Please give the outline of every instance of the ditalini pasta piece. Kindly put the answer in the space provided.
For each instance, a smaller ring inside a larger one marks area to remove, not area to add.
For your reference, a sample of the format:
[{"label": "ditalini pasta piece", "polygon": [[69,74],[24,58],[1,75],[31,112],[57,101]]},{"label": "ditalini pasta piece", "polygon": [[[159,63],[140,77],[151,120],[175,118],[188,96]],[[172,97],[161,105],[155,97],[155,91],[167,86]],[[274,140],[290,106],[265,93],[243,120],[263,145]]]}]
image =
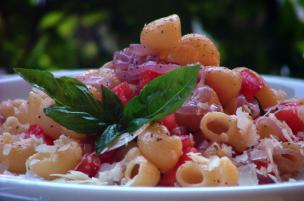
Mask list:
[{"label": "ditalini pasta piece", "polygon": [[140,38],[141,43],[155,52],[160,54],[164,54],[166,55],[168,51],[177,47],[180,45],[181,37],[181,26],[180,19],[178,15],[170,15],[170,16],[158,19],[144,26],[144,27],[141,33]]},{"label": "ditalini pasta piece", "polygon": [[209,86],[214,89],[214,90],[217,94],[223,106],[224,106],[229,103],[229,101],[238,96],[239,93],[241,88],[241,78],[239,73],[235,71],[233,71],[227,68],[221,67],[211,67],[213,68],[208,68],[206,71],[206,78],[205,83]]},{"label": "ditalini pasta piece", "polygon": [[158,183],[160,179],[160,172],[157,167],[150,162],[142,156],[137,156],[136,158],[130,161],[126,164],[125,177],[127,180],[126,186],[156,186]]},{"label": "ditalini pasta piece", "polygon": [[38,149],[38,153],[33,155],[26,161],[26,165],[27,171],[46,179],[54,179],[54,176],[50,176],[53,174],[65,174],[70,170],[74,169],[81,159],[82,155],[82,151],[80,145],[75,141],[63,135],[59,139],[55,141],[53,146],[41,145]]},{"label": "ditalini pasta piece", "polygon": [[14,116],[9,116],[11,117],[8,117],[0,128],[0,133],[8,132],[12,134],[18,134],[23,132],[27,130],[29,126],[29,125],[25,123],[26,124],[21,123],[18,118]]},{"label": "ditalini pasta piece", "polygon": [[256,97],[263,109],[265,109],[269,107],[273,106],[277,104],[280,98],[281,97],[277,97],[277,93],[266,84],[266,82],[265,82],[263,87],[257,92]]},{"label": "ditalini pasta piece", "polygon": [[277,165],[280,172],[280,174],[283,178],[287,176],[287,178],[291,176],[292,177],[296,176],[302,169],[304,166],[304,158],[303,156],[304,152],[304,148],[299,145],[295,143],[284,142],[281,149],[274,149],[273,153],[273,157],[274,161]]},{"label": "ditalini pasta piece", "polygon": [[180,138],[176,136],[169,136],[167,128],[158,123],[154,123],[147,128],[143,133],[139,135],[137,143],[140,150],[144,157],[146,158],[158,167],[162,171],[160,172],[165,172],[171,169],[175,166],[179,159],[182,154],[182,143]]},{"label": "ditalini pasta piece", "polygon": [[196,154],[190,153],[190,157],[192,160],[185,163],[179,167],[176,173],[176,177],[178,184],[184,187],[189,187],[212,186],[231,186],[238,185],[239,178],[238,175],[238,171],[235,165],[226,157],[219,158],[215,156],[208,159]]},{"label": "ditalini pasta piece", "polygon": [[37,139],[33,138],[23,139],[22,136],[18,136],[12,135],[6,132],[1,135],[0,136],[0,163],[1,163],[7,166],[8,170],[14,173],[25,173],[26,169],[25,163],[28,158],[35,153],[36,153],[35,148],[36,145],[42,143],[42,140]]},{"label": "ditalini pasta piece", "polygon": [[20,123],[28,123],[28,109],[26,100],[18,99],[14,99],[16,100],[10,100],[1,102],[0,105],[0,115],[1,115],[5,118],[12,117],[12,116],[17,118]]},{"label": "ditalini pasta piece", "polygon": [[215,45],[208,37],[198,34],[187,34],[182,37],[181,40],[179,47],[176,48],[170,51],[166,59],[166,61],[173,63],[176,63],[181,65],[185,65],[193,63],[199,63],[205,66],[218,66],[220,63],[220,56],[216,46]]},{"label": "ditalini pasta piece", "polygon": [[224,113],[218,112],[209,112],[202,118],[200,126],[203,135],[208,139],[213,142],[226,143],[231,145],[236,151],[241,152],[250,147],[257,144],[259,137],[256,130],[255,125],[252,120],[248,113],[243,112],[241,108],[238,108],[236,116],[234,115],[228,115]]},{"label": "ditalini pasta piece", "polygon": [[29,120],[30,124],[34,125],[34,124],[38,125],[42,128],[46,135],[47,135],[53,139],[57,139],[61,134],[64,134],[72,138],[79,139],[85,138],[85,135],[83,135],[67,129],[63,127],[44,114],[43,109],[53,104],[54,104],[54,100],[53,100],[40,90],[34,89],[34,90],[30,92],[28,98],[28,102]]}]

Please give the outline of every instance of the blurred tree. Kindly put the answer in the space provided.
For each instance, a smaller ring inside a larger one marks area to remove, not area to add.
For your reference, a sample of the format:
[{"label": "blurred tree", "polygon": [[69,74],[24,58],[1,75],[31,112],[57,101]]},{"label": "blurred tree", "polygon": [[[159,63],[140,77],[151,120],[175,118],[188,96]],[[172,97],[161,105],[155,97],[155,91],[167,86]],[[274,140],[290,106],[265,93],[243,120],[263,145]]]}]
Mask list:
[{"label": "blurred tree", "polygon": [[304,47],[304,0],[261,0],[253,1],[229,0],[206,0],[202,1],[190,0],[176,0],[166,1],[160,0],[148,1],[136,0],[132,1],[122,0],[103,1],[93,0],[84,1],[78,0],[74,1],[68,0],[64,1],[56,0],[12,0],[0,2],[0,66],[12,73],[12,66],[48,69],[63,69],[96,67],[111,59],[113,52],[126,46],[130,43],[138,43],[140,31],[144,24],[155,19],[175,13],[179,14],[182,22],[183,33],[200,32],[208,35],[216,42],[221,52],[222,64],[229,67],[246,66],[253,68],[260,72],[278,74],[283,70],[284,74],[288,74],[288,69],[292,76],[304,77],[303,65]]}]

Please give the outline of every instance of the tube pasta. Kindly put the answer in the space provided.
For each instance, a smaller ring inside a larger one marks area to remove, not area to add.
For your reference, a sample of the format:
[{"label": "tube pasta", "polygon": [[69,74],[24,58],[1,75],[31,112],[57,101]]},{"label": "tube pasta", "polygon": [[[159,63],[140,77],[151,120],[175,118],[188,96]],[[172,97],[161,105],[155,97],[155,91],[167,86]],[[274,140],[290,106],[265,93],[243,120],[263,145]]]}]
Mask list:
[{"label": "tube pasta", "polygon": [[157,167],[147,160],[142,156],[137,156],[136,158],[132,160],[126,165],[125,176],[128,181],[126,184],[128,186],[153,186],[157,185],[160,179],[160,173]]},{"label": "tube pasta", "polygon": [[36,124],[40,126],[42,128],[46,135],[50,136],[51,138],[56,139],[62,134],[64,134],[75,139],[82,139],[86,136],[67,129],[55,122],[44,114],[43,109],[55,103],[54,102],[54,101],[44,93],[40,91],[35,89],[29,93],[28,99],[29,107],[28,105],[29,116],[29,120],[30,124]]},{"label": "tube pasta", "polygon": [[230,186],[237,185],[239,179],[238,175],[238,171],[235,165],[226,157],[219,158],[215,156],[210,159],[205,158],[201,156],[195,156],[192,160],[185,163],[179,167],[176,173],[176,177],[178,184],[184,187],[189,187],[212,186]]},{"label": "tube pasta", "polygon": [[10,100],[1,102],[0,105],[0,114],[5,118],[12,117],[12,116],[17,118],[20,123],[28,123],[28,108],[26,100],[18,99],[13,99],[15,100]]},{"label": "tube pasta", "polygon": [[253,122],[248,113],[242,112],[241,107],[237,111],[237,115],[229,115],[219,112],[210,112],[205,115],[202,119],[200,125],[201,130],[204,136],[208,139],[214,142],[231,144],[236,151],[241,152],[247,148],[257,144],[259,136],[257,134],[255,126]]},{"label": "tube pasta", "polygon": [[5,164],[8,168],[9,171],[20,174],[21,173],[25,173],[26,169],[25,163],[28,158],[35,153],[36,153],[35,148],[36,145],[42,143],[37,139],[30,138],[26,139],[24,139],[20,136],[11,135],[10,133],[4,132],[0,137],[0,163],[1,163]]},{"label": "tube pasta", "polygon": [[9,116],[11,117],[8,117],[0,128],[0,133],[8,132],[12,134],[16,134],[21,133],[27,130],[28,128],[28,124],[21,124],[23,123],[19,122],[19,119],[14,116]]},{"label": "tube pasta", "polygon": [[180,138],[176,136],[169,136],[168,131],[165,127],[157,123],[154,123],[146,129],[143,133],[138,136],[137,144],[141,152],[145,157],[159,168],[161,172],[165,172],[171,169],[175,166],[179,159],[182,154],[182,143]]},{"label": "tube pasta", "polygon": [[55,141],[53,146],[47,146],[43,148],[46,148],[33,155],[26,161],[26,168],[28,172],[31,172],[43,178],[48,179],[54,179],[54,175],[53,177],[52,174],[65,174],[70,170],[74,169],[81,159],[82,153],[80,145],[75,141],[70,139],[66,136],[62,135],[59,139]]},{"label": "tube pasta", "polygon": [[299,173],[304,165],[304,157],[303,159],[304,148],[299,146],[298,144],[285,142],[283,143],[282,144],[282,149],[276,150],[274,150],[273,154],[273,158],[278,167],[279,170],[282,177],[286,177],[292,176],[292,177]]},{"label": "tube pasta", "polygon": [[241,78],[239,73],[235,71],[233,71],[227,68],[221,67],[212,67],[207,69],[206,74],[206,78],[205,83],[209,86],[214,89],[218,96],[221,102],[224,106],[230,102],[233,98],[237,97],[240,91],[241,87]]},{"label": "tube pasta", "polygon": [[281,98],[281,95],[277,95],[276,91],[275,91],[272,89],[265,83],[263,87],[257,92],[256,97],[263,109],[265,109],[272,106],[276,105]]}]

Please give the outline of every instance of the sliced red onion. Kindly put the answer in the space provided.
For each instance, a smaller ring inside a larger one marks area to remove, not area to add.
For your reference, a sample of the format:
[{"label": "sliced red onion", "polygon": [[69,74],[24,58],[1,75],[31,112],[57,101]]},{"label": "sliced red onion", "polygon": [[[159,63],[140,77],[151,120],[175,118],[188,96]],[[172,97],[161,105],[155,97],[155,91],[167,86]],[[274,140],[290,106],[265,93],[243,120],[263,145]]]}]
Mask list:
[{"label": "sliced red onion", "polygon": [[218,101],[217,95],[216,94],[211,88],[207,86],[202,86],[204,87],[199,87],[194,91],[192,96],[183,104],[181,108],[177,110],[176,115],[176,120],[178,124],[185,127],[191,131],[195,131],[199,130],[199,124],[201,120],[201,119],[207,112],[218,111],[223,111],[222,107]]},{"label": "sliced red onion", "polygon": [[155,71],[162,74],[171,71],[179,66],[175,64],[165,64],[161,63],[158,57],[152,53],[149,49],[144,46],[140,44],[131,44],[129,47],[115,53],[114,57],[112,62],[114,67],[116,76],[122,81],[127,81],[132,83],[138,81],[140,73],[146,70],[150,70]]}]

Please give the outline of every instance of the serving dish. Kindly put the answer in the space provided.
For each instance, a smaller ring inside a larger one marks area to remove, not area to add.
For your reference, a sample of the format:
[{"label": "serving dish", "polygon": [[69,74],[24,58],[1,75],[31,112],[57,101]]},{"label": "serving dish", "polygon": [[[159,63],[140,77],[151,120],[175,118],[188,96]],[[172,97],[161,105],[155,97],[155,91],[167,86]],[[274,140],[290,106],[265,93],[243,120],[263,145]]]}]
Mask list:
[{"label": "serving dish", "polygon": [[[11,178],[0,176],[0,200],[6,201],[15,200],[57,200],[66,201],[71,200],[75,201],[92,200],[109,200],[113,201],[120,200],[165,200],[184,200],[217,201],[221,200],[230,201],[236,201],[240,200],[247,201],[253,201],[257,200],[262,201],[266,200],[277,201],[298,201],[303,200],[304,192],[304,181],[300,182],[264,185],[258,186],[223,187],[195,188],[177,188],[143,187],[136,187],[101,186],[70,184],[65,184],[50,182],[45,182],[34,180],[26,180],[18,178]],[[24,98],[31,87],[18,76],[12,75],[0,79],[0,101],[10,98]],[[264,76],[267,82],[275,89],[282,89],[287,93],[287,97],[304,97],[304,81],[295,79],[285,78],[274,76]],[[54,74],[60,76],[64,75],[71,76],[81,73],[83,71],[59,71]]]}]

